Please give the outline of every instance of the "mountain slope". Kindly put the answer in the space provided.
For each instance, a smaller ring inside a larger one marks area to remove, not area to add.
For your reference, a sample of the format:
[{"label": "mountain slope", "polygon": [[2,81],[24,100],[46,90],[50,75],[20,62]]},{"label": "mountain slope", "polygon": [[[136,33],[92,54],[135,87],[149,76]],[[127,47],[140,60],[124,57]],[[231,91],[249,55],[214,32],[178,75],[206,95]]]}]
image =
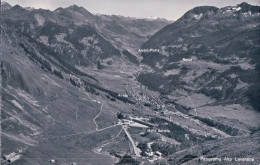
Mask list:
[{"label": "mountain slope", "polygon": [[[175,23],[164,28],[144,44],[144,49],[159,48],[159,53],[142,54],[144,64],[139,64],[139,57],[134,50],[160,26],[160,20],[155,21],[117,16],[93,15],[83,8],[74,5],[67,8],[59,8],[54,11],[40,9],[24,8],[17,5],[2,12],[1,41],[1,97],[2,101],[1,114],[1,164],[24,164],[28,165],[41,164],[106,164],[196,164],[201,156],[208,158],[220,156],[255,157],[255,162],[259,163],[258,159],[260,115],[253,107],[256,92],[258,77],[252,76],[257,74],[258,47],[257,42],[258,14],[254,13],[255,7],[243,3],[234,8],[234,12],[242,10],[241,19],[227,12],[230,7],[219,9],[212,7],[195,8]],[[135,37],[130,42],[129,36]],[[207,37],[213,37],[210,42]]]},{"label": "mountain slope", "polygon": [[148,37],[152,35],[158,30],[172,22],[164,19],[140,19],[128,17],[119,16],[115,15],[104,15],[98,14],[94,15],[92,14],[82,7],[74,5],[67,8],[59,8],[54,11],[60,18],[60,19],[70,21],[76,24],[80,24],[89,23],[94,27],[101,33],[118,48],[122,50],[123,49],[128,49],[132,51],[132,52],[136,52],[142,43],[147,40]]},{"label": "mountain slope", "polygon": [[[151,37],[148,41],[143,44],[143,49],[155,48],[160,49],[160,53],[143,53],[143,63],[150,65],[156,70],[155,76],[163,80],[157,83],[151,84],[148,77],[153,77],[153,73],[139,76],[139,80],[153,89],[168,94],[177,89],[181,89],[191,93],[200,93],[212,98],[218,102],[233,103],[239,102],[245,106],[251,105],[254,109],[259,110],[259,100],[255,100],[259,97],[259,39],[258,35],[259,31],[259,6],[252,6],[246,3],[243,3],[236,6],[232,6],[219,9],[215,7],[205,6],[195,8],[189,11],[182,17],[174,23],[167,26]],[[251,89],[256,89],[253,93]]]},{"label": "mountain slope", "polygon": [[[74,5],[64,8],[59,8],[53,11],[41,9],[31,9],[23,8],[18,5],[12,7],[8,4],[9,8],[3,11],[2,15],[5,21],[8,25],[18,29],[23,33],[42,43],[46,46],[52,47],[55,51],[62,50],[59,54],[64,54],[70,46],[73,49],[80,49],[65,53],[67,53],[77,58],[74,63],[79,63],[78,59],[85,59],[86,54],[95,54],[91,57],[96,56],[95,52],[98,54],[103,54],[101,60],[104,56],[104,52],[108,52],[107,57],[120,54],[118,50],[127,50],[135,54],[140,46],[147,38],[158,30],[171,22],[163,19],[158,19],[154,20],[150,19],[138,19],[113,15],[112,16],[104,15],[94,15],[82,7]],[[55,37],[57,38],[58,42],[63,42],[63,47],[55,47]],[[91,48],[84,50],[82,48],[90,44],[92,44]],[[89,35],[82,37],[79,34],[84,32]],[[47,36],[44,34],[54,35],[56,37]],[[75,42],[75,40],[82,40],[79,42]],[[90,59],[94,61],[99,59]],[[103,46],[99,47],[101,43]],[[103,49],[100,47],[107,47]],[[66,58],[70,58],[67,55]],[[85,65],[90,62],[86,62]]]},{"label": "mountain slope", "polygon": [[[104,164],[104,159],[107,164],[113,164],[119,159],[114,156],[105,154],[95,149],[107,142],[114,143],[113,139],[117,137],[122,145],[121,154],[132,154],[127,145],[123,145],[126,137],[122,133],[122,126],[116,116],[121,108],[130,112],[135,104],[132,98],[127,98],[120,95],[121,90],[115,90],[104,85],[98,75],[93,75],[94,70],[100,73],[110,67],[116,68],[121,65],[127,65],[131,67],[137,67],[139,63],[134,55],[125,50],[121,56],[121,50],[112,45],[108,38],[93,25],[97,16],[93,15],[83,8],[76,6],[71,6],[65,9],[60,8],[54,11],[39,9],[25,8],[18,5],[2,10],[1,42],[1,76],[2,80],[1,87],[1,96],[3,104],[1,108],[1,163],[7,165],[9,161],[15,164],[46,164],[52,159],[61,164],[68,163],[84,164],[87,162],[93,164]],[[90,22],[80,22],[86,19]],[[117,68],[115,73],[120,73]],[[114,28],[118,24],[112,24]],[[128,48],[119,47],[123,50]]]}]

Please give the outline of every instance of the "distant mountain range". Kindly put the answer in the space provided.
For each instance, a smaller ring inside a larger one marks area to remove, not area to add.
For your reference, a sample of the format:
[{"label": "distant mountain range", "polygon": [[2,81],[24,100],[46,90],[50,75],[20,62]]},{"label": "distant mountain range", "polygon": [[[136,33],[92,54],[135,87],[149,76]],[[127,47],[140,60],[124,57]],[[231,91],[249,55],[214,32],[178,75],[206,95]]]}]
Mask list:
[{"label": "distant mountain range", "polygon": [[[58,8],[53,11],[41,9],[23,8],[18,5],[13,7],[7,3],[3,3],[2,8],[5,20],[6,19],[23,21],[27,20],[26,24],[27,24],[26,32],[34,33],[38,30],[52,23],[56,26],[60,26],[68,29],[68,27],[73,26],[90,26],[96,30],[103,37],[111,42],[116,48],[121,49],[127,49],[134,52],[138,49],[143,42],[147,40],[148,37],[152,35],[158,30],[172,22],[165,19],[139,19],[135,18],[112,15],[93,14],[86,10],[85,8],[74,5],[70,6],[66,8]],[[15,15],[22,15],[25,17],[18,17],[14,18]],[[10,9],[10,11],[6,11]]]}]

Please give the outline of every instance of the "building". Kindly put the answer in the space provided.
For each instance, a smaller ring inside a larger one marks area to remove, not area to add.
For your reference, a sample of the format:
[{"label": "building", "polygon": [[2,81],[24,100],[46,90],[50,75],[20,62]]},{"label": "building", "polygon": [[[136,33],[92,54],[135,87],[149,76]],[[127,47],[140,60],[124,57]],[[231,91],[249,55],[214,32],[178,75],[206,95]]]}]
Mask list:
[{"label": "building", "polygon": [[183,58],[183,61],[187,62],[188,61],[192,61],[192,58]]}]

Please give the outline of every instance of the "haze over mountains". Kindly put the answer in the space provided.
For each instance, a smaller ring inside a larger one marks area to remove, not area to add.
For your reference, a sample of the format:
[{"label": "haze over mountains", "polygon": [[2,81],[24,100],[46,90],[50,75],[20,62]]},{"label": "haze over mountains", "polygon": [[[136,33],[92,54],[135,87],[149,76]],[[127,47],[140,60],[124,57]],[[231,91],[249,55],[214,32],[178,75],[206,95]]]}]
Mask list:
[{"label": "haze over mountains", "polygon": [[[259,43],[260,7],[246,3],[220,8],[209,6],[201,6],[190,10],[174,23],[163,19],[141,19],[112,15],[94,15],[82,7],[74,5],[64,8],[59,8],[53,11],[40,9],[24,8],[18,5],[12,6],[7,3],[1,3],[1,38],[2,58],[1,62],[2,92],[1,132],[2,164],[104,164],[214,164],[214,161],[204,161],[203,158],[228,157],[253,158],[255,164],[259,163],[259,146],[260,110]],[[251,159],[238,162],[243,164],[252,163]],[[222,164],[238,163],[234,161],[221,161]],[[139,50],[149,50],[140,54]],[[160,52],[150,51],[156,49]]]}]

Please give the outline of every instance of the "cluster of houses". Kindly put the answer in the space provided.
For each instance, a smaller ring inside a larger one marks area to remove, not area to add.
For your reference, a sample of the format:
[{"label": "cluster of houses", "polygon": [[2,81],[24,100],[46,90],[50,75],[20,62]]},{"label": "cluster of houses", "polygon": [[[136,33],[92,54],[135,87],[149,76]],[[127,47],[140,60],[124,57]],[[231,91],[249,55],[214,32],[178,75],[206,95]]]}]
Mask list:
[{"label": "cluster of houses", "polygon": [[154,125],[148,122],[144,121],[143,122],[143,118],[136,118],[129,116],[123,115],[121,112],[119,115],[118,113],[118,118],[121,119],[122,124],[126,126],[135,127],[146,128],[150,128],[154,127]]},{"label": "cluster of houses", "polygon": [[118,94],[118,97],[122,97],[126,98],[130,97],[126,94]]},{"label": "cluster of houses", "polygon": [[147,150],[145,151],[145,155],[147,155],[150,160],[150,161],[154,161],[159,159],[162,158],[162,153],[158,151],[156,151],[154,152],[151,147],[151,145],[154,143],[152,142],[148,143],[147,144]]},{"label": "cluster of houses", "polygon": [[[147,128],[146,132],[142,132],[140,134],[141,136],[147,133],[148,133],[147,130],[149,130],[150,130],[157,126],[153,124],[152,124],[147,121],[147,118],[140,118],[129,116],[123,115],[121,115],[125,117],[121,118],[121,121],[123,125],[131,127],[136,127]],[[159,159],[162,158],[162,153],[158,151],[153,151],[151,147],[152,143],[151,141],[151,143],[147,143],[148,148],[147,149],[145,152],[145,155],[147,159],[148,157],[150,161],[154,161]]]},{"label": "cluster of houses", "polygon": [[150,97],[144,94],[146,93],[143,92],[138,90],[134,90],[130,92],[131,96],[141,104],[145,104],[143,105],[148,107],[152,106],[155,107],[155,110],[161,110],[165,108],[165,106],[160,104]]}]

